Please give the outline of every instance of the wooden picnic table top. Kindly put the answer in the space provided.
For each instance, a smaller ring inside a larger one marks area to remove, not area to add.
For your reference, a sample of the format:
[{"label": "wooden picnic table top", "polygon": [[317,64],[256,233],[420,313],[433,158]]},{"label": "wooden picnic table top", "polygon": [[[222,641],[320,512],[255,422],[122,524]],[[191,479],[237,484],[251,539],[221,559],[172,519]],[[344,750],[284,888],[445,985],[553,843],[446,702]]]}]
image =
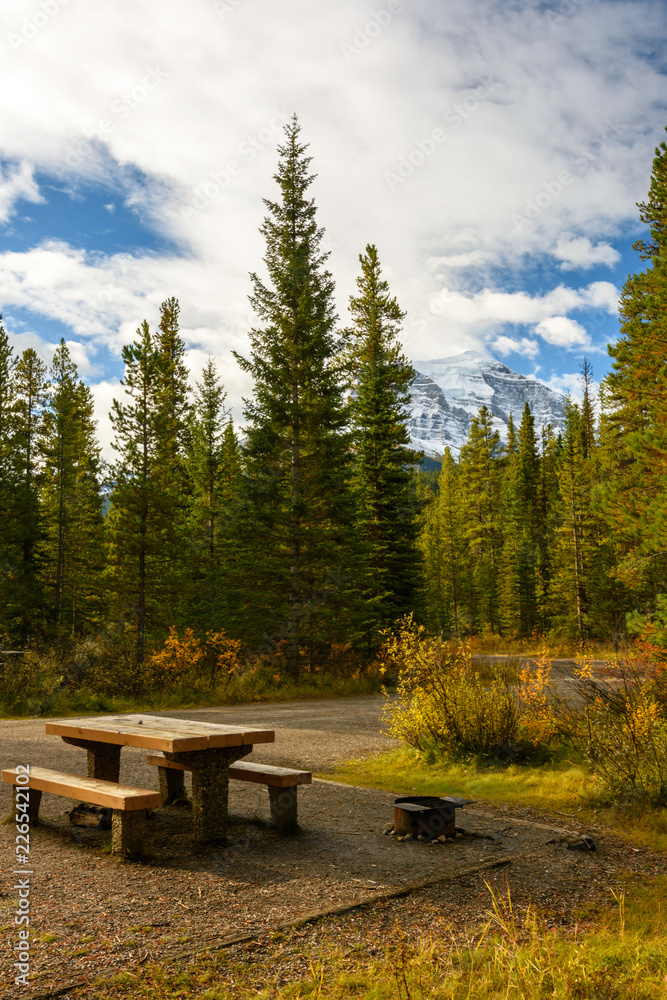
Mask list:
[{"label": "wooden picnic table top", "polygon": [[159,717],[143,714],[130,714],[111,716],[97,716],[46,722],[45,732],[66,738],[86,740],[106,744],[132,746],[172,753],[274,742],[275,734],[273,730],[259,729],[222,724]]}]

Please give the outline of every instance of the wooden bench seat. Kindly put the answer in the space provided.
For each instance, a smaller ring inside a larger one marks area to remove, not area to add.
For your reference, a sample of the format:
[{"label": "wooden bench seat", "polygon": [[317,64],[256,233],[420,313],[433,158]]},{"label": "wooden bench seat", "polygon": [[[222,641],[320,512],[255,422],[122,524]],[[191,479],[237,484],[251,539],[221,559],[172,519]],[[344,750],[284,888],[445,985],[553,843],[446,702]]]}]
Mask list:
[{"label": "wooden bench seat", "polygon": [[[272,823],[283,832],[297,829],[297,785],[312,783],[312,773],[308,771],[285,768],[248,761],[238,760],[229,766],[229,777],[236,780],[259,783],[268,786]],[[164,804],[173,801],[183,796],[183,772],[192,768],[183,764],[170,761],[161,755],[147,755],[147,762],[159,769],[160,788]]]},{"label": "wooden bench seat", "polygon": [[16,795],[23,790],[29,790],[29,801],[28,814],[30,822],[37,822],[42,793],[46,792],[112,809],[112,849],[113,853],[134,854],[140,850],[146,811],[161,805],[161,795],[157,792],[93,778],[59,772],[51,769],[30,766],[28,785],[17,782],[17,768],[4,769],[1,774],[2,782],[14,785],[14,801],[16,807]]}]

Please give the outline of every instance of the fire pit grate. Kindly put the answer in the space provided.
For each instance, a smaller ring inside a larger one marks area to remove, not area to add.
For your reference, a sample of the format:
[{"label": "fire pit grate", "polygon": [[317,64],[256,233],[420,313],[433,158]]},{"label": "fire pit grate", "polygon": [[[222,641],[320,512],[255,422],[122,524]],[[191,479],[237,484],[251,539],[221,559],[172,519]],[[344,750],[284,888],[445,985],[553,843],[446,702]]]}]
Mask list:
[{"label": "fire pit grate", "polygon": [[396,799],[394,803],[394,828],[386,831],[400,837],[412,836],[427,841],[456,837],[455,810],[476,801],[454,796],[437,797],[433,796],[404,796]]}]

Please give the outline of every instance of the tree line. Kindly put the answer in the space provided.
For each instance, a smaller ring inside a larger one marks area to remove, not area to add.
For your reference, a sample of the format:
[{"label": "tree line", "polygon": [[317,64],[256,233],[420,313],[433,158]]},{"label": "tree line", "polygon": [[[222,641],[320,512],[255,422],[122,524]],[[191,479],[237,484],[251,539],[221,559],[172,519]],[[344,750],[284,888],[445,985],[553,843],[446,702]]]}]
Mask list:
[{"label": "tree line", "polygon": [[421,456],[408,449],[407,406],[414,374],[397,341],[403,313],[384,280],[376,248],[369,244],[361,255],[356,295],[350,297],[350,326],[338,331],[333,282],[308,188],[313,179],[296,118],[286,128],[277,173],[278,201],[265,201],[266,280],[253,273],[251,302],[261,325],[251,331],[249,356],[236,358],[254,381],[254,397],[246,402],[242,445],[225,405],[225,389],[212,359],[191,393],[175,297],[162,303],[157,330],[142,322],[134,342],[122,349],[124,398],[114,400],[111,416],[116,459],[104,469],[96,439],[90,390],[80,381],[64,340],[57,348],[49,372],[31,348],[14,359],[4,327],[0,333],[0,512],[2,520],[0,628],[12,643],[82,636],[103,628],[132,631],[137,665],[172,626],[219,631],[283,652],[293,677],[304,660],[313,663],[332,643],[374,649],[378,629],[413,607],[419,587],[418,508],[413,469]]},{"label": "tree line", "polygon": [[638,628],[667,620],[667,599],[663,599],[667,434],[665,379],[665,144],[657,150],[649,200],[639,208],[652,236],[637,245],[649,267],[627,281],[621,304],[621,337],[610,349],[614,368],[603,384],[601,416],[595,419],[589,364],[583,364],[583,403],[568,401],[563,431],[535,427],[528,405],[502,444],[486,407],[475,417],[457,462],[447,450],[436,485],[419,471],[422,455],[409,448],[408,405],[414,374],[398,339],[404,314],[383,277],[377,249],[370,243],[362,254],[348,325],[341,330],[314,200],[308,197],[310,161],[295,117],[286,127],[277,170],[278,199],[264,201],[265,277],[253,272],[251,301],[259,324],[250,331],[250,351],[236,360],[254,381],[252,398],[245,401],[243,434],[232,423],[220,374],[211,358],[191,390],[176,298],[163,301],[156,329],[144,320],[123,352],[123,396],[112,403],[115,461],[103,464],[96,436],[91,391],[81,380],[63,339],[48,368],[31,348],[16,358],[0,323],[0,631],[6,645],[69,642],[106,630],[129,636],[138,667],[173,627],[230,634],[252,648],[279,650],[292,677],[345,646],[369,655],[377,648],[380,632],[409,611],[444,636],[492,632],[525,637],[554,633],[585,638],[620,638],[629,612]]}]

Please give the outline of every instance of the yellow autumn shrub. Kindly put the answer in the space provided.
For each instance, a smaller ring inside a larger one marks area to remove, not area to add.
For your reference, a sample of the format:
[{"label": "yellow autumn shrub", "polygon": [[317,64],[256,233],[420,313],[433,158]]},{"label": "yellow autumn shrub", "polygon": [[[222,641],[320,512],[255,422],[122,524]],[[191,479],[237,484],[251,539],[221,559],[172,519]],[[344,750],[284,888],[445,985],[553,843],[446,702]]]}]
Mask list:
[{"label": "yellow autumn shrub", "polygon": [[473,753],[487,754],[509,752],[518,740],[520,723],[519,703],[512,683],[500,673],[483,680],[473,663],[469,647],[464,642],[446,642],[428,637],[423,626],[416,624],[411,614],[398,622],[394,630],[386,633],[381,655],[382,669],[387,673],[398,673],[396,698],[387,697],[384,708],[385,732],[418,749],[450,754]]},{"label": "yellow autumn shrub", "polygon": [[605,677],[596,676],[591,657],[582,653],[577,659],[576,690],[579,704],[569,712],[569,738],[585,755],[608,792],[616,799],[632,799],[658,805],[667,805],[667,722],[664,709],[656,696],[653,677],[649,671],[640,668],[631,660],[609,665],[609,674]]},{"label": "yellow autumn shrub", "polygon": [[226,687],[231,677],[239,669],[240,641],[230,638],[222,631],[216,632],[208,631],[204,639],[197,636],[192,628],[186,627],[181,634],[172,626],[162,648],[148,656],[145,667],[145,675],[149,685],[163,689],[176,687],[207,688],[212,691],[216,686]]}]

